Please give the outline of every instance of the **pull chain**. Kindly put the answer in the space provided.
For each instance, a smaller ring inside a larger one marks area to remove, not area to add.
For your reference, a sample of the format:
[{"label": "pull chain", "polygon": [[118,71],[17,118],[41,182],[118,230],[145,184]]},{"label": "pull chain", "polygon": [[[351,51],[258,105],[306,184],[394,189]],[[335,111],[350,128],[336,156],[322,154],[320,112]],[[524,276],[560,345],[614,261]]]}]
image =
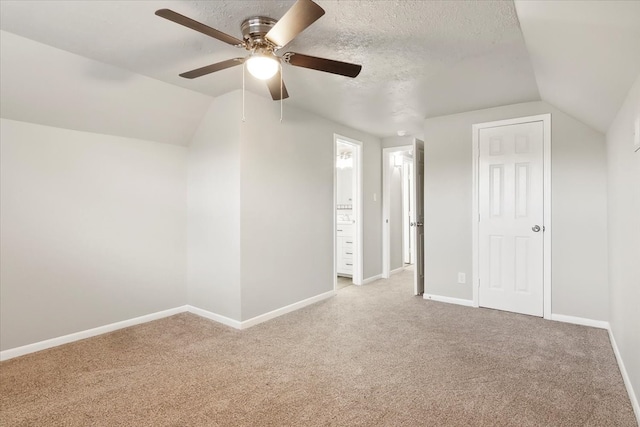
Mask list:
[{"label": "pull chain", "polygon": [[283,119],[283,101],[284,97],[283,90],[283,68],[281,64],[280,65],[280,88],[281,92],[280,93],[281,97],[280,112],[281,114],[280,119],[280,123],[282,123]]},{"label": "pull chain", "polygon": [[245,64],[243,64],[242,83],[242,122],[245,122],[245,68],[246,68]]}]

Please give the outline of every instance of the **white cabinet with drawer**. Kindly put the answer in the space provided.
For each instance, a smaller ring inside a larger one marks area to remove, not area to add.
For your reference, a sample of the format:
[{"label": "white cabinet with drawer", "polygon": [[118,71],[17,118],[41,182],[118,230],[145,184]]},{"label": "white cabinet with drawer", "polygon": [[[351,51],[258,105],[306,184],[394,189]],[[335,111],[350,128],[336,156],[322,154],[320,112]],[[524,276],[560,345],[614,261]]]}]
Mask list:
[{"label": "white cabinet with drawer", "polygon": [[337,245],[336,249],[337,273],[338,275],[351,277],[353,274],[353,259],[354,247],[353,234],[354,236],[353,224],[337,224]]}]

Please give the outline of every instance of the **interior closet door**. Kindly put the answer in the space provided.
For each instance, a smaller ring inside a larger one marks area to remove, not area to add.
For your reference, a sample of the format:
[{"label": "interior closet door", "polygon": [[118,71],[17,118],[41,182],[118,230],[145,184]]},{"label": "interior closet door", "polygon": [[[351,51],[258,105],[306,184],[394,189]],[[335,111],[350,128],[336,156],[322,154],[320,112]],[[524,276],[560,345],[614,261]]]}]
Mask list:
[{"label": "interior closet door", "polygon": [[544,201],[543,186],[543,121],[479,129],[479,173],[478,177],[479,227],[478,231],[479,251],[479,306],[538,316],[543,316],[543,260],[544,256],[543,235]]}]

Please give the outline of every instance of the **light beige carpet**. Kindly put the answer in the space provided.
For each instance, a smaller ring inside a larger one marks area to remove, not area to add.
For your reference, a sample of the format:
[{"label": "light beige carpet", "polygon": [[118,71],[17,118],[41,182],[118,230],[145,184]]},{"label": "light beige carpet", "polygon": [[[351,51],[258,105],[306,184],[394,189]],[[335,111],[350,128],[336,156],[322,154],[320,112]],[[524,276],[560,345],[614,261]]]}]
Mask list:
[{"label": "light beige carpet", "polygon": [[241,332],[190,314],[179,315],[0,363],[0,426],[430,426],[636,426],[635,418],[605,331],[490,310],[469,308],[428,301],[411,295],[410,271],[384,281],[341,289],[336,297]]},{"label": "light beige carpet", "polygon": [[352,286],[353,284],[352,278],[339,276],[337,277],[336,286],[336,290],[340,290],[348,286]]}]

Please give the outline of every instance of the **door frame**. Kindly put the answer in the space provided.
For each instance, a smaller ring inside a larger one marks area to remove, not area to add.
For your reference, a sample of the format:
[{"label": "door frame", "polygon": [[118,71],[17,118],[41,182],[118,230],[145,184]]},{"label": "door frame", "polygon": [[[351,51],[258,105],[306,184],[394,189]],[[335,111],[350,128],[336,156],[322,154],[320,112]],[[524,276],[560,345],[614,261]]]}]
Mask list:
[{"label": "door frame", "polygon": [[536,122],[543,122],[543,231],[543,318],[551,320],[552,296],[552,270],[551,244],[552,240],[551,209],[551,113],[482,123],[472,124],[472,174],[473,180],[472,193],[473,197],[472,202],[472,272],[473,306],[479,308],[479,199],[478,195],[479,189],[479,133],[481,129]]},{"label": "door frame", "polygon": [[[390,270],[390,226],[389,222],[390,212],[390,181],[391,163],[391,158],[394,153],[409,151],[413,151],[413,145],[403,145],[394,147],[384,148],[382,158],[383,186],[383,195],[382,199],[383,209],[382,234],[382,278],[389,278],[392,273]],[[416,263],[419,261],[416,258]],[[404,266],[400,268],[405,269]]]},{"label": "door frame", "polygon": [[[415,236],[411,228],[411,223],[415,222],[413,216],[415,216],[415,195],[413,171],[414,164],[413,159],[404,154],[402,165],[403,212],[402,231],[403,259],[403,264],[415,264],[416,253],[415,244]],[[408,262],[405,262],[405,256],[407,249],[409,250]],[[411,208],[413,200],[413,211]],[[411,218],[409,215],[411,212]]]},{"label": "door frame", "polygon": [[363,182],[362,176],[363,170],[363,142],[334,133],[333,144],[333,253],[333,271],[334,291],[337,290],[337,253],[336,249],[337,243],[337,169],[336,165],[337,153],[337,143],[340,141],[349,144],[353,146],[353,189],[354,193],[353,213],[356,219],[355,234],[354,262],[352,280],[353,284],[358,285],[362,285],[363,275]]}]

